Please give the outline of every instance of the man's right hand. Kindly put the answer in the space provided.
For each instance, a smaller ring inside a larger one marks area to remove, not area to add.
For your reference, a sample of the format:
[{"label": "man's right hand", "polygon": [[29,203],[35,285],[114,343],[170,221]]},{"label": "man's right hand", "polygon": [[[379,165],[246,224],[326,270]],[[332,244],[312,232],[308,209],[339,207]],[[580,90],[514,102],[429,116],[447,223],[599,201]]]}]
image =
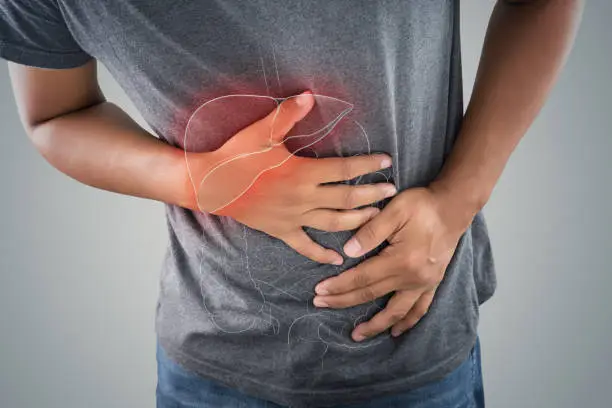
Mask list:
[{"label": "man's right hand", "polygon": [[299,253],[319,263],[342,264],[343,258],[339,254],[316,243],[301,228],[305,226],[329,232],[350,230],[358,228],[378,213],[378,209],[371,207],[356,209],[377,202],[396,193],[394,184],[382,183],[361,185],[323,184],[348,180],[389,167],[391,163],[389,156],[382,154],[366,156],[323,158],[309,158],[292,155],[282,141],[296,123],[304,118],[315,104],[315,98],[309,91],[286,99],[265,117],[241,130],[216,151],[203,153],[189,153],[188,162],[197,195],[197,207],[202,211],[231,217],[248,226],[280,239]]}]

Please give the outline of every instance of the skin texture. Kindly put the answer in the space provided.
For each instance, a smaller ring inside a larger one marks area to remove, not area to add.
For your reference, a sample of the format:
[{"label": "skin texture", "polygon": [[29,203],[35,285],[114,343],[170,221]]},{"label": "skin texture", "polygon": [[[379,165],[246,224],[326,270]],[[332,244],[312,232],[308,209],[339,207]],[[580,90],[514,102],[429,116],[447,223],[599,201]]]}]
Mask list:
[{"label": "skin texture", "polygon": [[[386,240],[391,244],[378,255],[317,285],[314,304],[321,307],[342,308],[395,292],[386,308],[354,329],[353,338],[358,341],[391,328],[395,336],[415,325],[427,311],[460,237],[476,214],[486,203],[512,152],[540,110],[569,50],[583,4],[580,0],[498,1],[490,23],[474,90],[457,143],[439,175],[428,187],[405,190],[398,194],[378,215],[359,213],[349,209],[375,200],[376,193],[361,186],[328,188],[320,201],[301,208],[291,197],[303,197],[329,180],[347,180],[380,167],[380,157],[352,163],[349,158],[295,160],[286,168],[268,172],[259,184],[233,206],[225,209],[240,221],[280,238],[300,252],[319,262],[334,263],[339,255],[316,245],[305,234],[298,236],[295,232],[306,223],[320,223],[321,229],[336,230],[362,227],[343,249],[347,256],[357,257]],[[53,166],[78,181],[102,189],[165,202],[191,209],[212,208],[214,204],[206,204],[206,191],[197,201],[185,164],[184,152],[163,143],[142,129],[121,109],[105,101],[96,81],[95,62],[70,70],[48,70],[25,67],[10,63],[10,70],[14,91],[22,120],[34,145]],[[226,151],[189,154],[189,160],[201,177],[231,149]],[[266,186],[273,190],[295,188],[283,199],[263,205]],[[294,179],[293,166],[308,166],[313,169],[311,179]],[[280,217],[264,214],[266,205],[286,206],[288,210]],[[269,127],[263,126],[263,131],[247,130],[269,138]],[[305,113],[297,109],[294,116],[289,115],[288,123]],[[236,141],[246,134],[238,132]],[[286,154],[279,149],[275,154]]]},{"label": "skin texture", "polygon": [[325,280],[316,285],[314,303],[320,307],[341,308],[369,301],[394,291],[388,305],[370,320],[357,326],[352,334],[354,340],[359,341],[391,328],[391,335],[398,335],[414,326],[426,314],[434,295],[455,250],[460,237],[470,224],[474,216],[486,203],[512,152],[540,110],[563,64],[574,37],[584,2],[576,0],[498,2],[491,17],[473,93],[458,139],[440,174],[428,187],[405,190],[396,195],[380,214],[364,225],[344,247],[345,254],[356,258],[386,240],[391,244],[378,255],[337,276]]}]

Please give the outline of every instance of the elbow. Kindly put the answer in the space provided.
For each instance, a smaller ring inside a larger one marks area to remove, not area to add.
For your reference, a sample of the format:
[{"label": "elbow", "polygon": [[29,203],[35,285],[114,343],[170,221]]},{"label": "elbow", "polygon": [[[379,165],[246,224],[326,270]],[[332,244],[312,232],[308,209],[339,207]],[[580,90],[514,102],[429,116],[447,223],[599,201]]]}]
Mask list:
[{"label": "elbow", "polygon": [[28,138],[33,145],[40,154],[47,159],[53,156],[52,148],[57,143],[53,143],[54,136],[58,131],[53,119],[47,121],[35,122],[25,122],[24,125]]},{"label": "elbow", "polygon": [[22,117],[22,123],[29,139],[38,151],[46,157],[53,152],[51,150],[59,144],[53,141],[58,138],[59,133],[65,131],[69,126],[72,121],[71,119],[80,113],[92,108],[105,102],[103,100],[93,102],[85,106],[48,117],[29,117],[31,118]]},{"label": "elbow", "polygon": [[23,125],[29,140],[40,154],[49,161],[51,159],[55,156],[54,149],[58,149],[63,148],[61,141],[59,137],[61,132],[65,131],[65,126],[62,125],[70,114],[66,113],[54,117],[34,120],[22,120]]}]

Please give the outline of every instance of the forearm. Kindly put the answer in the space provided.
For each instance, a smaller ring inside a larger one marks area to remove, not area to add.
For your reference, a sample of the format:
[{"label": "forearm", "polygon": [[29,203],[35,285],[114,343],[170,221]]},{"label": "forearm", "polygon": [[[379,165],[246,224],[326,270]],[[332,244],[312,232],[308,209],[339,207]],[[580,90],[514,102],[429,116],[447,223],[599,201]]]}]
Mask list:
[{"label": "forearm", "polygon": [[195,209],[193,193],[189,188],[183,150],[171,146],[159,140],[142,128],[117,106],[107,102],[103,102],[94,106],[49,120],[32,128],[29,133],[36,147],[50,164],[67,175],[83,183],[97,188],[138,197],[146,198]]},{"label": "forearm", "polygon": [[552,0],[548,1],[526,1],[516,4],[500,0],[496,5],[489,24],[472,96],[460,131],[452,151],[432,186],[445,192],[456,208],[472,216],[485,205],[511,154],[539,112],[564,62],[574,37],[582,7],[582,0]]}]

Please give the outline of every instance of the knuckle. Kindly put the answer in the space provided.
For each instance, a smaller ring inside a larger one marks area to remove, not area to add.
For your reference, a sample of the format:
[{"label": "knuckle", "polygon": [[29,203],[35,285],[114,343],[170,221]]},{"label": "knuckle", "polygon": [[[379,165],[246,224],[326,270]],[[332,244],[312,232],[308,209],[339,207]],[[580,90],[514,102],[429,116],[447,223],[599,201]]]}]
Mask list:
[{"label": "knuckle", "polygon": [[424,268],[418,268],[414,270],[414,276],[416,280],[420,283],[427,285],[432,284],[435,277],[435,276],[429,272]]},{"label": "knuckle", "polygon": [[297,205],[302,206],[307,209],[313,208],[315,200],[315,196],[312,185],[302,184],[297,186],[293,193],[288,194],[290,200]]},{"label": "knuckle", "polygon": [[368,302],[376,299],[375,293],[374,293],[372,289],[368,287],[363,287],[359,292],[359,299],[364,302]]},{"label": "knuckle", "polygon": [[341,206],[345,209],[351,209],[355,207],[356,205],[356,189],[354,188],[348,187],[343,189]]},{"label": "knuckle", "polygon": [[381,158],[375,155],[371,156],[370,156],[367,164],[369,172],[373,172],[381,170]]},{"label": "knuckle", "polygon": [[393,310],[389,310],[387,318],[390,323],[394,324],[400,321],[406,316],[406,312],[402,310],[398,309],[391,309]]},{"label": "knuckle", "polygon": [[401,264],[402,269],[407,270],[411,270],[412,268],[412,261],[410,257],[408,256],[403,256],[400,261],[400,266]]},{"label": "knuckle", "polygon": [[362,242],[372,242],[376,240],[376,232],[374,228],[371,224],[372,223],[366,223],[360,228],[359,233],[359,241]]},{"label": "knuckle", "polygon": [[416,307],[415,305],[414,313],[416,317],[420,319],[422,317],[428,312],[429,308],[429,306],[421,305],[417,305]]},{"label": "knuckle", "polygon": [[278,193],[274,199],[278,204],[282,206],[283,209],[292,206],[303,194],[303,190],[300,186],[296,186],[290,190],[288,189],[280,189]]},{"label": "knuckle", "polygon": [[417,275],[422,271],[422,260],[419,254],[413,251],[404,256],[402,264],[405,268],[410,270],[414,270]]},{"label": "knuckle", "polygon": [[319,167],[310,158],[297,156],[298,155],[292,155],[288,162],[293,163],[292,169],[295,168],[296,170],[291,172],[292,180],[298,185],[307,186],[311,186],[318,183],[314,182],[317,179]]},{"label": "knuckle", "polygon": [[369,338],[374,336],[378,334],[379,333],[377,328],[375,326],[369,325],[367,327],[362,329],[362,333],[365,337]]},{"label": "knuckle", "polygon": [[303,187],[311,185],[312,183],[311,179],[312,177],[311,173],[306,171],[296,171],[291,173],[291,181],[295,186],[299,187]]},{"label": "knuckle", "polygon": [[341,159],[340,162],[340,173],[343,180],[351,180],[354,176],[353,177],[354,170],[353,161],[349,159]]},{"label": "knuckle", "polygon": [[333,232],[340,231],[342,226],[342,221],[339,215],[330,215],[327,220],[326,222],[327,228],[328,231]]},{"label": "knuckle", "polygon": [[362,272],[358,272],[360,271],[358,269],[353,279],[353,282],[356,287],[367,287],[370,281],[368,275]]},{"label": "knuckle", "polygon": [[410,329],[412,328],[419,322],[420,318],[416,317],[411,317],[407,323],[406,324],[406,329]]},{"label": "knuckle", "polygon": [[398,205],[397,206],[393,200],[385,207],[386,211],[390,213],[390,216],[394,219],[400,220],[405,218],[405,209],[401,207],[403,206]]}]

